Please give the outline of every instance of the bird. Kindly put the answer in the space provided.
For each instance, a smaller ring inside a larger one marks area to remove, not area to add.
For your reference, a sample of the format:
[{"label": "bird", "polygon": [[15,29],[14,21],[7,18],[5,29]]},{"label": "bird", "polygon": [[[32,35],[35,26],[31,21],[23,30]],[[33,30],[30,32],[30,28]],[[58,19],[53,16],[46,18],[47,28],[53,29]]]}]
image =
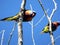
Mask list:
[{"label": "bird", "polygon": [[[32,19],[36,14],[36,12],[31,10],[24,10],[23,18],[23,22],[27,22],[32,20]],[[0,20],[1,21],[18,21],[18,20],[20,16],[21,15],[18,15],[22,13],[20,12],[18,13],[14,16],[8,17],[1,19]]]},{"label": "bird", "polygon": [[[55,30],[59,27],[57,26],[60,26],[60,22],[52,22],[52,26],[51,29],[52,27],[52,32],[57,31]],[[43,29],[41,33],[41,34],[45,33],[49,33],[49,22]]]}]

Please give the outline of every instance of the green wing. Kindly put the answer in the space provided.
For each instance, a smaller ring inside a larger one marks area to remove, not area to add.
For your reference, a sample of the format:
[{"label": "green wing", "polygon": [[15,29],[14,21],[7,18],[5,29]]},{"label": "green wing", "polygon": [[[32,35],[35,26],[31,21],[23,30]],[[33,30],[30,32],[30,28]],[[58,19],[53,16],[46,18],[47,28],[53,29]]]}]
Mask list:
[{"label": "green wing", "polygon": [[49,26],[45,26],[45,27],[42,31],[42,32],[47,33],[49,32]]}]

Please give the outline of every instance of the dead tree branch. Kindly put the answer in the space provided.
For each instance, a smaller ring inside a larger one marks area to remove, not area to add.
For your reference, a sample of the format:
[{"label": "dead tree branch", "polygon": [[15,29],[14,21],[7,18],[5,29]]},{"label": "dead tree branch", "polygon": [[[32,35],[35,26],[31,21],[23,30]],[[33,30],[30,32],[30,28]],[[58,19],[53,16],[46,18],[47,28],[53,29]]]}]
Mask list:
[{"label": "dead tree branch", "polygon": [[33,19],[31,23],[31,27],[32,35],[33,45],[37,45],[35,44],[34,35],[34,30]]},{"label": "dead tree branch", "polygon": [[1,45],[3,45],[4,36],[5,30],[3,30],[2,33],[1,41]]},{"label": "dead tree branch", "polygon": [[31,25],[31,29],[32,37],[33,45],[37,45],[35,44],[34,33],[34,24],[33,23],[34,21],[33,18],[31,22],[27,22]]},{"label": "dead tree branch", "polygon": [[21,10],[24,10],[25,9],[26,1],[27,0],[22,0],[21,6]]},{"label": "dead tree branch", "polygon": [[52,12],[50,16],[50,18],[52,18],[54,14],[57,9],[57,2],[56,4],[55,0],[53,0],[53,2],[55,6],[55,7]]},{"label": "dead tree branch", "polygon": [[23,45],[23,35],[22,26],[23,16],[25,7],[26,1],[27,0],[22,0],[21,6],[21,10],[19,14],[20,16],[18,22],[18,45]]},{"label": "dead tree branch", "polygon": [[49,19],[49,17],[47,13],[42,4],[40,0],[38,0],[39,4],[41,5],[42,9],[44,12],[47,18]]}]

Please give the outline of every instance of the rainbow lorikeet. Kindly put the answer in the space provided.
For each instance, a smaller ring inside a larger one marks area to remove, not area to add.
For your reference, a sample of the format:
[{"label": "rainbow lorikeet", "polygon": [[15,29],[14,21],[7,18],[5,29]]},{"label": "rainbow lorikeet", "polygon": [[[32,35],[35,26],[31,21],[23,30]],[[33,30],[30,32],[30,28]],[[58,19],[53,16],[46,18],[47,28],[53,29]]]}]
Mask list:
[{"label": "rainbow lorikeet", "polygon": [[[60,27],[60,22],[52,22],[52,26],[51,29],[52,27],[52,32],[56,30],[59,25]],[[49,31],[49,24],[45,26],[41,33],[48,33]]]},{"label": "rainbow lorikeet", "polygon": [[[23,18],[23,22],[29,21],[33,20],[32,19],[36,14],[34,11],[30,10],[24,10]],[[17,21],[20,15],[18,14],[22,14],[20,12],[14,16],[8,17],[5,18],[0,20],[1,21],[14,21],[12,20]]]}]

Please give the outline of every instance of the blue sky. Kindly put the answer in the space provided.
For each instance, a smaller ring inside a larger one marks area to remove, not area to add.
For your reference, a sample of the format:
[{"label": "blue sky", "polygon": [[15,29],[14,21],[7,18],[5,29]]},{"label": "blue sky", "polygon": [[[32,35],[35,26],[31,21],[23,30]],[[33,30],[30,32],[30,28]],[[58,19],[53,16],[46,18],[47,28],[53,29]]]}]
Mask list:
[{"label": "blue sky", "polygon": [[[16,15],[20,10],[21,0],[0,0],[0,19],[7,17]],[[48,22],[47,18],[45,16],[42,21],[35,27],[34,28],[34,37],[36,45],[48,45],[48,44],[50,41],[50,37],[48,33],[46,34],[40,34],[40,33],[44,27],[45,27]],[[32,9],[30,8],[30,4],[31,4],[34,11],[36,11],[36,15],[33,19],[34,21],[34,25],[37,23],[44,14],[44,13],[41,7],[38,2],[38,0],[27,0],[26,5],[25,9],[26,8],[27,9]],[[23,45],[33,45],[32,38],[32,37],[31,34],[32,36],[31,29],[31,25],[27,22],[23,22]],[[14,21],[10,22],[5,22],[7,21],[3,22],[0,22],[0,31],[5,30],[4,38],[3,45],[7,45],[7,44],[9,37],[10,33],[12,30],[14,23]],[[50,15],[52,11],[52,10],[54,7],[54,2],[53,4],[52,0],[42,0],[42,3],[45,9],[45,10],[50,9],[48,11],[48,15]],[[54,14],[53,19],[52,17],[52,22],[55,21],[60,21],[60,16],[59,15],[60,11],[60,7],[59,3],[60,5],[60,0],[55,0],[57,4],[57,9],[55,13]],[[18,35],[17,24],[12,38],[11,41],[10,45],[17,45],[18,37]],[[60,25],[55,32],[52,34],[54,34],[54,38],[55,38],[59,36],[60,36],[60,30],[59,32],[60,27]],[[60,38],[58,38],[55,43],[55,45],[60,45],[60,44],[59,41],[60,43]],[[1,35],[3,34],[0,34],[0,38],[1,40]]]}]

